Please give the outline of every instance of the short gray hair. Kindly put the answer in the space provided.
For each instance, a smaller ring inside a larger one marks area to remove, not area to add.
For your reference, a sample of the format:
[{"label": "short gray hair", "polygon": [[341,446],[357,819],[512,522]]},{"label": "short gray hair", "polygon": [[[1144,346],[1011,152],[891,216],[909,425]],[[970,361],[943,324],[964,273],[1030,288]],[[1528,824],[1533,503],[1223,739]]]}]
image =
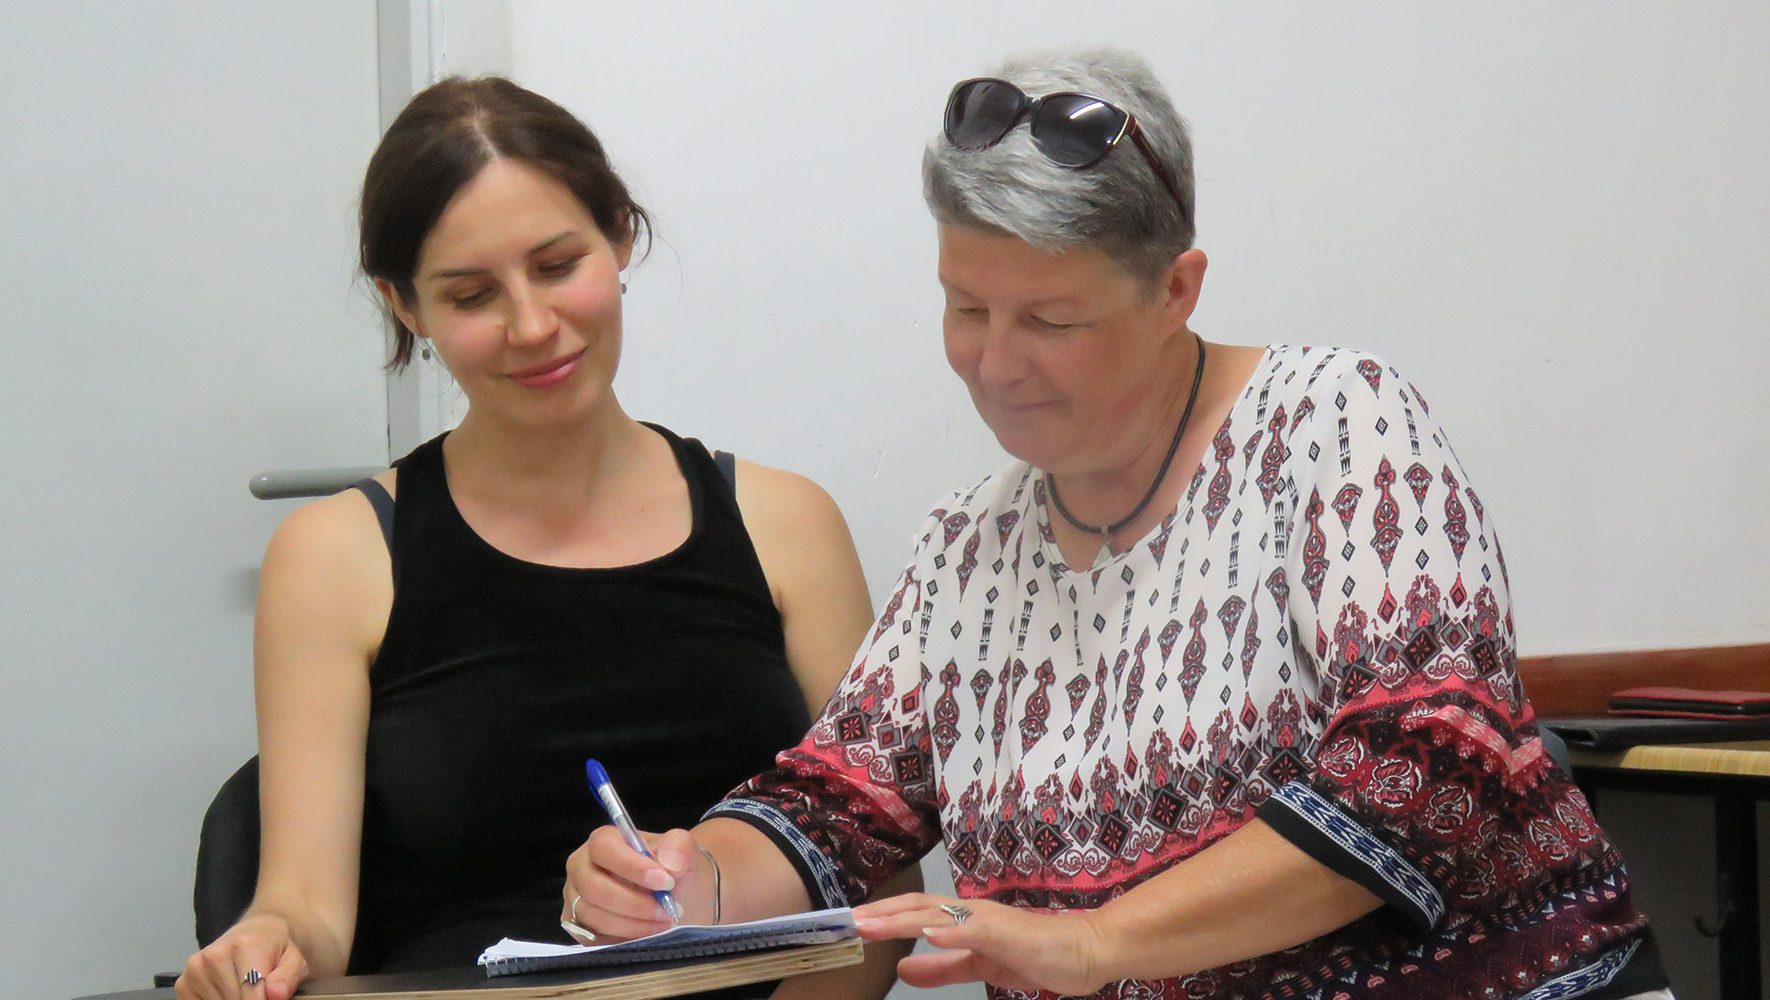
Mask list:
[{"label": "short gray hair", "polygon": [[1079,51],[1029,54],[1008,59],[995,74],[1033,97],[1061,91],[1078,91],[1116,104],[1134,116],[1155,156],[1169,170],[1184,203],[1184,212],[1130,140],[1099,163],[1080,171],[1055,164],[1036,149],[1024,122],[988,150],[959,150],[938,133],[926,146],[923,159],[923,196],[938,223],[1012,235],[1040,249],[1055,252],[1077,247],[1098,248],[1139,281],[1155,282],[1194,241],[1194,182],[1191,145],[1187,127],[1148,65],[1135,54],[1103,46]]}]

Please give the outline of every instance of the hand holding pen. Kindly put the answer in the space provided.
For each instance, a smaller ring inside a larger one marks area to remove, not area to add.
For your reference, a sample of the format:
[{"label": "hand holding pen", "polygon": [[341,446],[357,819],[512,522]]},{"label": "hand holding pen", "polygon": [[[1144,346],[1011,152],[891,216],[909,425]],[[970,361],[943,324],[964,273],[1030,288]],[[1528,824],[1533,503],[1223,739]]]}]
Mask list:
[{"label": "hand holding pen", "polygon": [[[580,943],[589,944],[651,935],[682,921],[685,907],[697,923],[719,923],[716,867],[687,830],[674,830],[658,835],[640,833],[610,785],[606,771],[594,760],[586,762],[586,774],[595,796],[613,821],[592,831],[586,841],[568,857],[562,896],[562,923]],[[645,848],[653,844],[656,856]]]},{"label": "hand holding pen", "polygon": [[[631,849],[649,859],[656,860],[649,851],[614,788],[605,769],[595,758],[586,760],[586,776],[591,789],[609,817],[611,822]],[[682,910],[668,890],[671,886],[653,889],[653,896],[668,915],[674,925],[682,921]]]}]

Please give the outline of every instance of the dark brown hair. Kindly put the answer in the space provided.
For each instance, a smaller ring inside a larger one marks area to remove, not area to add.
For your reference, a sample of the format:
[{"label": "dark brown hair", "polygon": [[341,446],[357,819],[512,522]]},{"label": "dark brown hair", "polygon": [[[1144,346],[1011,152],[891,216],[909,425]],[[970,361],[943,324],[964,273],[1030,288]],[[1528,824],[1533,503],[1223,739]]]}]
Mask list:
[{"label": "dark brown hair", "polygon": [[[414,281],[423,242],[452,198],[488,164],[498,159],[517,160],[544,171],[573,192],[611,243],[651,241],[651,220],[614,172],[599,140],[581,121],[559,105],[500,76],[471,79],[449,77],[423,90],[409,102],[382,138],[366,169],[360,208],[360,267],[369,278],[388,281],[405,304],[416,300]],[[398,370],[410,362],[417,337],[387,308],[393,342],[388,368]]]}]

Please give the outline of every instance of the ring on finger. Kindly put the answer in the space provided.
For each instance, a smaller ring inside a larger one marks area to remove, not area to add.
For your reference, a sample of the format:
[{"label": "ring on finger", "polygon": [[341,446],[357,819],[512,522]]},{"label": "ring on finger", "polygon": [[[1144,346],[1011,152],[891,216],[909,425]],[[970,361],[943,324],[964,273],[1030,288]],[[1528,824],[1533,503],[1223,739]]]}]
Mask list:
[{"label": "ring on finger", "polygon": [[241,985],[254,986],[262,982],[264,977],[258,969],[254,968],[249,968],[241,979]]},{"label": "ring on finger", "polygon": [[972,911],[963,905],[955,904],[940,904],[938,908],[952,918],[955,926],[962,924],[972,916]]},{"label": "ring on finger", "polygon": [[579,918],[576,912],[576,906],[580,903],[582,898],[581,894],[575,894],[569,907],[570,917],[573,922],[577,922]]}]

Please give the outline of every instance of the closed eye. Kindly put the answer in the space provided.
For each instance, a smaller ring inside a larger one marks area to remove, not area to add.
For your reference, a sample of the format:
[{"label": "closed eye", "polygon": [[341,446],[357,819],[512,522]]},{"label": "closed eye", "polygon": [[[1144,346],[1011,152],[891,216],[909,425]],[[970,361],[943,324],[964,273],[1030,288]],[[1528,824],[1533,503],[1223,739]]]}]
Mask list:
[{"label": "closed eye", "polygon": [[489,302],[493,293],[488,289],[482,289],[468,294],[451,296],[450,300],[452,305],[457,309],[465,311],[474,309]]},{"label": "closed eye", "polygon": [[559,278],[567,276],[574,272],[584,255],[575,255],[562,259],[548,262],[538,266],[537,271],[544,276],[554,278]]}]

